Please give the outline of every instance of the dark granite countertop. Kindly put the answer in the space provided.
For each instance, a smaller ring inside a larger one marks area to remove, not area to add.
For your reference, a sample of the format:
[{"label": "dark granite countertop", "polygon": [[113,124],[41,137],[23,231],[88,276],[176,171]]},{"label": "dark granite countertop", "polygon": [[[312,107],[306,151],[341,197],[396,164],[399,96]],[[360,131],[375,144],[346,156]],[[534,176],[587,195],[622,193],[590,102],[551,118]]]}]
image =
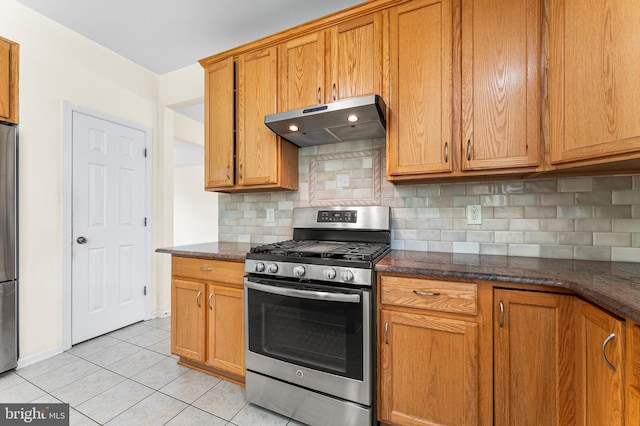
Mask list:
[{"label": "dark granite countertop", "polygon": [[155,249],[159,253],[167,253],[180,256],[219,260],[226,260],[231,261],[244,262],[246,254],[253,245],[246,243],[218,242],[211,242],[205,243]]},{"label": "dark granite countertop", "polygon": [[459,279],[481,280],[527,284],[542,285],[567,289],[617,315],[629,318],[640,323],[640,263],[614,262],[515,257],[490,255],[473,255],[412,251],[394,250],[376,264],[376,272],[400,273]]}]

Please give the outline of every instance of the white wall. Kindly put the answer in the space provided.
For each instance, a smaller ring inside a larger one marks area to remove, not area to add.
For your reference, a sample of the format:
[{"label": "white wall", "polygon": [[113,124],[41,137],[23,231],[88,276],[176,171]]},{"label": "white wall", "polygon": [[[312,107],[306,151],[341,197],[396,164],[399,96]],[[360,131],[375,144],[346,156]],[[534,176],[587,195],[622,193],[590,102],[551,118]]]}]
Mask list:
[{"label": "white wall", "polygon": [[205,192],[203,188],[204,176],[204,170],[203,165],[179,167],[174,170],[174,245],[181,245],[217,241],[218,233],[217,208],[218,210],[217,194]]},{"label": "white wall", "polygon": [[[28,363],[61,350],[63,321],[62,286],[62,191],[62,102],[68,101],[77,106],[135,123],[153,130],[153,193],[154,199],[153,218],[160,226],[153,226],[153,248],[172,244],[172,232],[168,232],[163,217],[172,202],[172,192],[168,197],[163,185],[172,175],[173,119],[161,100],[160,77],[12,0],[1,0],[0,35],[20,43],[20,158],[19,162],[20,220],[20,300],[19,304],[20,362]],[[168,286],[169,256],[164,254],[160,261],[154,253],[154,266],[152,278],[153,312],[162,312],[170,308],[170,291]],[[184,76],[193,76],[193,69],[190,74],[179,73],[162,78],[167,81],[166,98],[174,103],[181,98],[180,91],[189,86],[181,102],[203,96],[201,73],[198,83],[179,81]]]}]

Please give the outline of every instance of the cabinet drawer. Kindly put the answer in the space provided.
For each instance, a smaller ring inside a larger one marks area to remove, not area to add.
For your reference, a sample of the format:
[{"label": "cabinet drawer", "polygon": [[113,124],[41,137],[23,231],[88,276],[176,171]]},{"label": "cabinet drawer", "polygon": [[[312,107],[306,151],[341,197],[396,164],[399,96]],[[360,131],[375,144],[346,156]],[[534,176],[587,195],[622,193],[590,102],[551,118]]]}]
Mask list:
[{"label": "cabinet drawer", "polygon": [[172,276],[179,277],[219,282],[239,285],[243,285],[244,270],[244,263],[240,262],[222,261],[207,259],[191,258],[172,256]]},{"label": "cabinet drawer", "polygon": [[381,296],[382,304],[424,309],[435,311],[466,314],[477,315],[477,284],[441,281],[426,279],[408,278],[388,276],[381,276]]}]

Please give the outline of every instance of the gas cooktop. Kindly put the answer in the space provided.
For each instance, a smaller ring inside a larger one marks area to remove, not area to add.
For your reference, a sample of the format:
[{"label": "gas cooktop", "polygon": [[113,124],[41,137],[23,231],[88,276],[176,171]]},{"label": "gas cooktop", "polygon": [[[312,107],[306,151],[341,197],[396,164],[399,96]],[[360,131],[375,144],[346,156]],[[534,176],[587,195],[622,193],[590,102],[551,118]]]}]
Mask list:
[{"label": "gas cooktop", "polygon": [[301,258],[315,258],[332,259],[356,261],[364,261],[368,262],[373,261],[388,251],[389,244],[377,243],[355,242],[342,242],[310,240],[289,240],[255,247],[251,249],[251,253],[266,254],[277,256]]}]

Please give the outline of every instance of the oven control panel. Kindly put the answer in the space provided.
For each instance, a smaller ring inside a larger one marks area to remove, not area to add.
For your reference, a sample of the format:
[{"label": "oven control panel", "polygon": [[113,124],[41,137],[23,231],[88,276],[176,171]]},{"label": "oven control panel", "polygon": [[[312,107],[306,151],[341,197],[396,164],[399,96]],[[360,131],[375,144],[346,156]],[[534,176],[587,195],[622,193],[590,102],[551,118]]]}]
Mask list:
[{"label": "oven control panel", "polygon": [[357,223],[357,210],[320,210],[317,214],[317,222],[320,223],[338,222],[345,223]]},{"label": "oven control panel", "polygon": [[373,282],[373,274],[371,269],[361,268],[351,268],[334,266],[307,264],[302,264],[291,262],[277,262],[262,260],[246,259],[244,271],[248,273],[268,275],[276,277],[299,278],[297,279],[324,281],[325,282],[346,283],[365,286],[371,286]]}]

